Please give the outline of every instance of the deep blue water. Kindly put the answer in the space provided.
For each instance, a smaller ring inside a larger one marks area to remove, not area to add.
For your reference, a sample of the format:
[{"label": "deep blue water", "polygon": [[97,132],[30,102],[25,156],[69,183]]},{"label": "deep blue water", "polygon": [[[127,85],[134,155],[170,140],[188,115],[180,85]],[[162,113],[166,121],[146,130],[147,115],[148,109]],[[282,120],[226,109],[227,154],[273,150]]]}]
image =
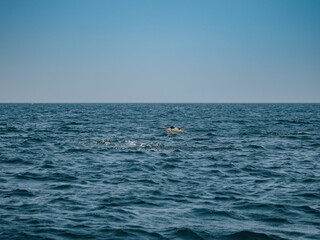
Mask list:
[{"label": "deep blue water", "polygon": [[[320,104],[0,104],[0,239],[227,239],[320,239]],[[169,135],[159,126],[176,126],[181,127],[190,134]]]}]

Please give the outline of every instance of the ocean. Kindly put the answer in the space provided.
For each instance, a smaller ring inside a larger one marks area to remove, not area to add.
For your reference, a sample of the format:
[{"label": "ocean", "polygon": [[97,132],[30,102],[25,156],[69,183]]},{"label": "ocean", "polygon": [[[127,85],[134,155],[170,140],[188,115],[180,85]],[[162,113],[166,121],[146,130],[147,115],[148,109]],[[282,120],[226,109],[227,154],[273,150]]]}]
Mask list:
[{"label": "ocean", "polygon": [[[0,105],[0,239],[116,239],[223,239],[228,240],[251,239],[320,239],[320,104],[123,104],[4,104]],[[169,135],[161,127],[178,126],[190,134]]]}]

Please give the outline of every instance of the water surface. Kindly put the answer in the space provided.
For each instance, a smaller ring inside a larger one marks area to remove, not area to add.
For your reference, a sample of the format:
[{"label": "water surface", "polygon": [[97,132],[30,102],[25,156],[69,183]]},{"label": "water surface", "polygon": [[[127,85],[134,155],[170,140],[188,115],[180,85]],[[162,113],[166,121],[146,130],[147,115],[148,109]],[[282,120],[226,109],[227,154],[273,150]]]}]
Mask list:
[{"label": "water surface", "polygon": [[[0,104],[0,239],[320,239],[320,104]],[[190,134],[169,135],[160,126],[180,126]]]}]

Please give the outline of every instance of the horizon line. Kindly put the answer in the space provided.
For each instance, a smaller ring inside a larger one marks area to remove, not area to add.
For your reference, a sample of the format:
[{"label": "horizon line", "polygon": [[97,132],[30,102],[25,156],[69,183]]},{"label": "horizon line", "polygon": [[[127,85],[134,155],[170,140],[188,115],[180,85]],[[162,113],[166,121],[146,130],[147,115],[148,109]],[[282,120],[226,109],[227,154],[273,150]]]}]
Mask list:
[{"label": "horizon line", "polygon": [[23,102],[24,101],[11,102],[7,101],[9,102],[0,102],[0,104],[319,104],[320,102],[27,102],[29,101]]}]

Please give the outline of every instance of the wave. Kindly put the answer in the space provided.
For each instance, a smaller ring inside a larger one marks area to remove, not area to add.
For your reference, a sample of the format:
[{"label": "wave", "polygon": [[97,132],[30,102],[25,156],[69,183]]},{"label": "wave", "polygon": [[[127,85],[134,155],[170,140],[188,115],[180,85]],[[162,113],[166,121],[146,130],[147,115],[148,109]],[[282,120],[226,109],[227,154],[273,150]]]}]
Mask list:
[{"label": "wave", "polygon": [[261,134],[264,135],[279,136],[293,136],[308,135],[306,134],[308,133],[299,131],[293,132],[281,132],[273,131],[275,132],[269,131],[271,132],[266,131],[262,131]]},{"label": "wave", "polygon": [[163,234],[157,233],[159,232],[148,231],[139,227],[135,227],[127,228],[129,227],[123,228],[116,228],[107,227],[103,228],[98,231],[102,234],[102,239],[126,239],[130,240],[143,239],[151,239],[149,240],[156,239],[166,239]]},{"label": "wave", "polygon": [[285,240],[285,239],[275,235],[268,234],[251,231],[246,230],[242,230],[244,231],[241,231],[222,237],[222,239],[231,240],[246,240],[250,239],[259,240]]},{"label": "wave", "polygon": [[221,219],[221,217],[227,218],[238,219],[243,219],[243,218],[235,214],[235,212],[230,211],[216,210],[208,208],[195,208],[192,210],[197,216],[201,217],[205,217],[216,218]]},{"label": "wave", "polygon": [[154,141],[156,142],[148,141],[129,140],[125,139],[99,139],[101,140],[96,140],[91,143],[96,146],[105,147],[105,149],[123,150],[127,150],[129,151],[131,150],[139,152],[169,152],[190,151],[195,151],[201,149],[193,146],[189,146],[183,143],[171,144],[164,142]]},{"label": "wave", "polygon": [[167,230],[167,234],[169,239],[187,239],[202,240],[206,239],[207,236],[208,238],[208,233],[197,231],[193,229],[186,227],[181,227],[179,228],[175,228],[169,229]]},{"label": "wave", "polygon": [[17,196],[24,197],[34,197],[35,195],[31,192],[25,189],[21,189],[19,188],[11,191],[7,191],[1,192],[1,195],[6,198],[7,197]]},{"label": "wave", "polygon": [[258,149],[265,150],[265,148],[259,145],[253,144],[251,144],[246,147],[248,148],[251,149],[249,148],[254,149]]},{"label": "wave", "polygon": [[16,165],[23,164],[31,165],[34,164],[30,161],[27,161],[19,157],[15,157],[13,158],[7,158],[1,159],[1,163],[12,164],[18,164]]},{"label": "wave", "polygon": [[309,121],[299,120],[293,120],[281,119],[277,121],[279,125],[280,124],[284,123],[295,124],[310,124],[310,123]]},{"label": "wave", "polygon": [[45,173],[40,173],[30,172],[26,171],[28,172],[19,173],[14,176],[18,179],[28,180],[47,181],[63,181],[61,182],[68,181],[73,181],[78,179],[77,177],[66,173],[53,172]]}]

